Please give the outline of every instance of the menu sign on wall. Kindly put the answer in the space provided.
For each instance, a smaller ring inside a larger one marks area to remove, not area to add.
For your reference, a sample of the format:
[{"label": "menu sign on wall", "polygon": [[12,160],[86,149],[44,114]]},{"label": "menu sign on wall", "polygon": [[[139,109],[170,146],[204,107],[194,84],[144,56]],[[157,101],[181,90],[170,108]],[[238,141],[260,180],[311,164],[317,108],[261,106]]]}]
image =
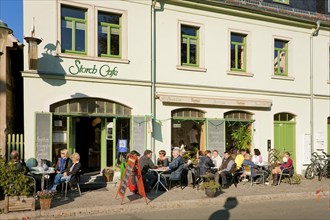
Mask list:
[{"label": "menu sign on wall", "polygon": [[51,156],[51,151],[50,153],[51,147],[51,140],[52,135],[51,128],[51,123],[52,117],[51,113],[36,113],[36,137],[35,141],[36,147],[36,156],[35,156],[39,166],[40,164],[41,166],[41,159],[43,159],[50,160]]}]

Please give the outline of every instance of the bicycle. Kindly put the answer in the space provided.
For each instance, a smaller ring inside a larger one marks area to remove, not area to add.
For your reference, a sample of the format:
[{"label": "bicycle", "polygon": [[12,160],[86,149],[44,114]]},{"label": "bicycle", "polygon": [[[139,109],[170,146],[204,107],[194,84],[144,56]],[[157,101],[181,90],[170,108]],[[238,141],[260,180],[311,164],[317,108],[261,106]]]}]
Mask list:
[{"label": "bicycle", "polygon": [[328,159],[326,159],[326,156],[328,156],[325,152],[321,152],[325,155],[320,155],[316,152],[313,152],[312,155],[311,160],[311,164],[309,164],[306,170],[305,177],[307,179],[314,179],[315,176],[318,176],[318,180],[321,181],[321,180],[324,175],[328,175],[328,169],[327,169],[329,162],[328,164]]},{"label": "bicycle", "polygon": [[324,176],[328,178],[330,177],[330,162],[329,164],[330,155],[329,155],[324,152],[321,153],[323,153],[325,158],[324,161],[322,169],[320,171],[318,180],[321,181]]}]

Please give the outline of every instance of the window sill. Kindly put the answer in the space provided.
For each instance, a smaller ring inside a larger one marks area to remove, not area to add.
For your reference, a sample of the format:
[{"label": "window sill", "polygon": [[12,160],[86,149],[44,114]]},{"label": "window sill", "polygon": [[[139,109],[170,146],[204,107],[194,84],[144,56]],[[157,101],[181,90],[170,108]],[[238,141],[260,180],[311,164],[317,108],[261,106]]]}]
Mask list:
[{"label": "window sill", "polygon": [[107,62],[118,63],[129,64],[130,62],[129,60],[125,59],[115,59],[111,58],[97,57],[86,56],[75,54],[69,54],[61,53],[57,53],[57,55],[55,56],[66,58],[78,59],[85,60],[102,61]]},{"label": "window sill", "polygon": [[176,69],[179,70],[193,71],[200,72],[206,72],[207,70],[206,68],[196,67],[180,66],[176,66]]},{"label": "window sill", "polygon": [[252,77],[255,75],[253,73],[243,72],[229,71],[227,71],[227,75],[241,76],[248,77]]},{"label": "window sill", "polygon": [[271,79],[272,78],[273,79],[286,80],[293,81],[296,79],[294,77],[286,76],[282,76],[272,75]]}]

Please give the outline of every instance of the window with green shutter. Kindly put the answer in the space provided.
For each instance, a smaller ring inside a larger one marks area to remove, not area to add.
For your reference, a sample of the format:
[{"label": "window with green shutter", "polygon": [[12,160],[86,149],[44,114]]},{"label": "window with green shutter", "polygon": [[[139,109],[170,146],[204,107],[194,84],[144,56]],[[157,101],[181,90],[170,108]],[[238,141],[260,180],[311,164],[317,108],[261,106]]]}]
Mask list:
[{"label": "window with green shutter", "polygon": [[87,10],[79,8],[63,5],[61,5],[61,52],[70,53],[87,54],[87,34],[86,30],[87,24],[87,17],[86,19]]},{"label": "window with green shutter", "polygon": [[121,43],[122,33],[122,15],[120,14],[111,13],[103,12],[99,12],[98,15],[98,56],[104,57],[121,58],[122,53],[121,52],[121,47],[122,41]]},{"label": "window with green shutter", "polygon": [[197,27],[189,26],[185,25],[181,25],[181,65],[184,66],[194,66],[198,67],[199,65],[199,28]]},{"label": "window with green shutter", "polygon": [[275,39],[274,42],[274,75],[278,75],[287,76],[288,74],[288,41],[281,40]]},{"label": "window with green shutter", "polygon": [[238,71],[246,71],[246,41],[247,35],[243,34],[235,33],[231,33],[231,70]]}]

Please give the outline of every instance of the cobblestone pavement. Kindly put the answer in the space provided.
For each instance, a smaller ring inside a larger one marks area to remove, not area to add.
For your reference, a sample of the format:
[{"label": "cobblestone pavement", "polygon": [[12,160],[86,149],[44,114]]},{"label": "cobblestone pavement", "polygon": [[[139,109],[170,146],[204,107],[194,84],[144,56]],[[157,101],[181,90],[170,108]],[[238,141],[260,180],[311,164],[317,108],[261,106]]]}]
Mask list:
[{"label": "cobblestone pavement", "polygon": [[145,199],[131,193],[127,190],[126,195],[121,206],[121,196],[116,199],[117,188],[113,183],[103,187],[99,186],[90,187],[87,185],[82,185],[82,196],[73,191],[69,192],[68,199],[64,201],[64,195],[60,193],[56,195],[52,202],[52,208],[49,210],[39,210],[39,202],[36,202],[36,211],[24,212],[15,212],[1,215],[0,219],[22,219],[22,217],[27,217],[30,219],[47,219],[62,218],[76,216],[81,216],[98,215],[116,212],[118,213],[129,212],[138,212],[158,209],[190,207],[196,207],[202,204],[216,204],[223,201],[229,197],[236,197],[238,201],[242,203],[246,202],[259,201],[293,199],[301,199],[325,197],[329,198],[330,184],[330,179],[324,179],[320,182],[316,180],[304,180],[299,184],[290,185],[286,183],[282,183],[278,186],[265,185],[261,184],[254,184],[252,187],[249,182],[240,182],[236,189],[233,185],[228,189],[224,189],[218,197],[214,198],[208,198],[202,190],[193,189],[192,187],[186,187],[182,190],[181,188],[172,188],[169,192],[159,191],[157,193],[153,191],[147,194],[148,205],[146,205]]}]

